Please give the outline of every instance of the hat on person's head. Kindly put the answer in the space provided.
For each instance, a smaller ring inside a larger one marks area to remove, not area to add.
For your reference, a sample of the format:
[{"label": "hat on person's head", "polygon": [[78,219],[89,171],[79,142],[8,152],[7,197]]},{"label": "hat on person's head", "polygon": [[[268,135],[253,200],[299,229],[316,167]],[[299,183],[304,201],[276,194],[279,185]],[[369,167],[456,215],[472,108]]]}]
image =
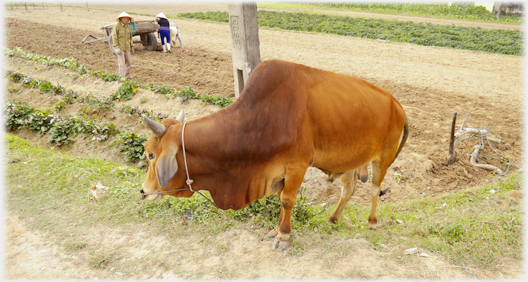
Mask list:
[{"label": "hat on person's head", "polygon": [[127,17],[131,19],[131,21],[135,21],[134,20],[128,13],[124,12],[123,12],[121,13],[120,13],[116,20],[117,21],[119,21],[120,18]]},{"label": "hat on person's head", "polygon": [[160,13],[156,15],[156,17],[161,18],[167,19],[167,17],[163,14],[165,13]]}]

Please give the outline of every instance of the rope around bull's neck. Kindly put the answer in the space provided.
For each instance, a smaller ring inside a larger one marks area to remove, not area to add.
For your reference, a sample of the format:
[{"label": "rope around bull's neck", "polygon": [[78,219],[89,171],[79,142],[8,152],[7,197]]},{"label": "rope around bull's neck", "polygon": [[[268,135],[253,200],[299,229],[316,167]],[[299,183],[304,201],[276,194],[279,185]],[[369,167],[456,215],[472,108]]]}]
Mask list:
[{"label": "rope around bull's neck", "polygon": [[[221,212],[224,217],[234,223],[239,229],[243,229],[264,238],[264,235],[260,233],[247,228],[242,226],[235,221],[235,220],[231,218],[210,199],[198,191],[192,189],[191,185],[193,181],[189,176],[188,167],[186,157],[185,145],[184,140],[184,134],[186,123],[183,124],[182,133],[182,147],[184,159],[184,163],[187,177],[186,183],[187,183],[191,192],[195,192],[199,194],[207,200],[212,203],[213,206],[217,208],[217,210]],[[155,194],[168,193],[166,192],[182,191],[187,189],[179,189],[166,191],[159,191],[147,193],[143,193],[143,195]]]},{"label": "rope around bull's neck", "polygon": [[185,147],[184,136],[185,128],[187,123],[186,122],[183,124],[182,133],[182,147],[184,159],[184,163],[186,172],[187,178],[186,182],[191,192],[196,192],[192,189],[191,185],[193,182],[193,181],[189,176],[188,167],[186,157],[186,152]]},{"label": "rope around bull's neck", "polygon": [[210,199],[198,191],[193,190],[191,186],[193,182],[189,175],[187,162],[186,157],[186,152],[185,147],[184,136],[185,128],[187,123],[186,122],[183,124],[182,131],[182,147],[184,159],[184,163],[187,177],[186,183],[187,183],[191,192],[196,192],[214,205],[217,209],[219,211],[223,214],[224,217],[234,223],[239,228],[244,229],[260,236],[263,238],[263,234],[254,231],[244,227],[239,224],[231,218],[227,216],[227,214],[221,209]]}]

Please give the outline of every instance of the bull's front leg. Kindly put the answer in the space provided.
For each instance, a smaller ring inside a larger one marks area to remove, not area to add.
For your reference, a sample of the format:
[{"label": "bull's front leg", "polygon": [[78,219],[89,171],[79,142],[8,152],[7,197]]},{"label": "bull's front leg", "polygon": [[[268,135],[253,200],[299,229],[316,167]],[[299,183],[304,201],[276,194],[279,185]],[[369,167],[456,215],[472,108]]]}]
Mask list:
[{"label": "bull's front leg", "polygon": [[291,223],[291,213],[296,201],[297,192],[302,182],[306,168],[304,169],[299,169],[294,173],[287,174],[285,178],[285,183],[284,188],[280,194],[281,206],[281,211],[278,226],[275,230],[278,231],[275,239],[272,244],[271,248],[274,250],[278,250],[282,251],[286,250],[290,243]]},{"label": "bull's front leg", "polygon": [[[284,212],[281,204],[281,208],[278,222],[277,226],[273,229],[267,234],[266,234],[264,238],[267,239],[275,239],[277,236],[279,232],[279,227],[282,221],[283,215],[284,217]],[[279,198],[280,200],[281,198],[281,196],[282,190],[277,193]]]}]

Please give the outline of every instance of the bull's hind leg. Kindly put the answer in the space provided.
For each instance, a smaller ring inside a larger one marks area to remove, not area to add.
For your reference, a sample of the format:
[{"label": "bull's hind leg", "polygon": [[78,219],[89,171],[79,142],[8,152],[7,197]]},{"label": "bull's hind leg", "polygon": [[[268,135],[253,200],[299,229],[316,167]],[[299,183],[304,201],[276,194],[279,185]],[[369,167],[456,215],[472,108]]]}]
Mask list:
[{"label": "bull's hind leg", "polygon": [[341,195],[337,206],[328,220],[330,223],[334,223],[338,221],[346,204],[353,194],[357,183],[356,171],[354,170],[344,173],[341,177],[342,186],[341,191]]},{"label": "bull's hind leg", "polygon": [[377,218],[376,211],[378,199],[381,191],[381,184],[388,168],[391,163],[382,163],[374,161],[372,163],[372,178],[371,195],[372,199],[371,210],[368,220],[370,229],[376,229],[377,225]]}]

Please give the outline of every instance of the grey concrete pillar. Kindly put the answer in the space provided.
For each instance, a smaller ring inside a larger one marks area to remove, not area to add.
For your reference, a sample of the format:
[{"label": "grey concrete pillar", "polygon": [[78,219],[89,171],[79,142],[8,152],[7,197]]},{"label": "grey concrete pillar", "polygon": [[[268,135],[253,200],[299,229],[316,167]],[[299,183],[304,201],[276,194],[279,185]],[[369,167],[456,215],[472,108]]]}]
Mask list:
[{"label": "grey concrete pillar", "polygon": [[260,62],[260,46],[258,34],[258,30],[257,7],[256,3],[229,3],[228,6],[230,27],[232,39],[232,51],[235,89],[235,99],[239,97],[252,71]]}]

